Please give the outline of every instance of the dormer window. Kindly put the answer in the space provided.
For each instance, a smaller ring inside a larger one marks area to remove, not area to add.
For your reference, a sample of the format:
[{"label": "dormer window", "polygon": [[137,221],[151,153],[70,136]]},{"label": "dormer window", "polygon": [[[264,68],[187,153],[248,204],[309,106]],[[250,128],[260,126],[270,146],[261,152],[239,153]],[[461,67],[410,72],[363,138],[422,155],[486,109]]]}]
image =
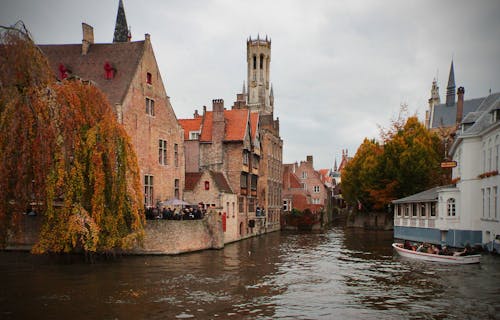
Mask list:
[{"label": "dormer window", "polygon": [[146,83],[150,85],[152,84],[152,77],[151,73],[148,72],[146,78]]},{"label": "dormer window", "polygon": [[104,64],[104,68],[105,74],[104,72],[105,79],[110,80],[114,78],[115,70],[109,62],[107,62]]},{"label": "dormer window", "polygon": [[500,110],[498,109],[494,109],[491,111],[492,117],[492,123],[499,122],[500,120]]},{"label": "dormer window", "polygon": [[189,139],[192,140],[198,140],[200,135],[200,131],[190,131],[189,134]]},{"label": "dormer window", "polygon": [[66,79],[69,75],[70,71],[71,72],[64,64],[60,63],[59,66],[59,78],[62,80]]}]

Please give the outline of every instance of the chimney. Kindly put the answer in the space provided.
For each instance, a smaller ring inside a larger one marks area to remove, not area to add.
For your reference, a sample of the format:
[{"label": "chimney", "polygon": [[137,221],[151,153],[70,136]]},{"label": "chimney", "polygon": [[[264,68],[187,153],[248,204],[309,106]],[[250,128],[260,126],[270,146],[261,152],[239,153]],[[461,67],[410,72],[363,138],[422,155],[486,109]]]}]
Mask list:
[{"label": "chimney", "polygon": [[457,93],[458,99],[457,103],[456,116],[456,124],[458,125],[461,123],[463,116],[464,95],[464,87],[460,86],[462,87],[459,87]]},{"label": "chimney", "polygon": [[221,142],[224,138],[225,127],[224,116],[224,99],[212,99],[213,106],[212,129],[212,142]]},{"label": "chimney", "polygon": [[94,38],[93,27],[85,23],[82,23],[82,30],[83,34],[82,45],[82,55],[86,55],[87,54],[91,44],[94,44]]},{"label": "chimney", "polygon": [[312,168],[313,166],[313,157],[312,155],[308,155],[306,158],[307,164],[308,162],[311,166]]},{"label": "chimney", "polygon": [[195,110],[193,117],[195,118],[195,119],[200,117],[199,112],[198,114],[198,110]]},{"label": "chimney", "polygon": [[203,106],[203,117],[206,113],[206,106]]}]

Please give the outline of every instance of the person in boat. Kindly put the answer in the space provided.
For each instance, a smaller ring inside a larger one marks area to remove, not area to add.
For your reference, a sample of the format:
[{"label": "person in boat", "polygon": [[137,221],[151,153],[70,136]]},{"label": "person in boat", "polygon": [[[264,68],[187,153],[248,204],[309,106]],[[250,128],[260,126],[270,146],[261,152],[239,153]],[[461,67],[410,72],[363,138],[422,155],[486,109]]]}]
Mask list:
[{"label": "person in boat", "polygon": [[455,256],[464,256],[468,255],[472,253],[472,249],[470,245],[468,244],[467,243],[463,251],[458,251],[453,254]]},{"label": "person in boat", "polygon": [[419,245],[416,250],[418,252],[427,252],[426,245],[426,243],[423,243]]},{"label": "person in boat", "polygon": [[439,251],[440,256],[441,255],[451,255],[451,253],[446,245],[445,245],[441,247],[443,248]]},{"label": "person in boat", "polygon": [[410,241],[409,240],[405,240],[404,245],[404,249],[411,250],[413,250],[414,252],[415,248],[415,247],[411,245]]}]

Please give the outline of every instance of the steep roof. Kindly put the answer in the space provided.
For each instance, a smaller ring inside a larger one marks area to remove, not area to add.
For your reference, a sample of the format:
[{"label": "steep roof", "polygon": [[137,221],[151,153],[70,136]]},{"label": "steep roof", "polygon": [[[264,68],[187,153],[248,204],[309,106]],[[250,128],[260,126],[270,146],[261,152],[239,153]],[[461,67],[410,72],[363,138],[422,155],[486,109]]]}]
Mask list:
[{"label": "steep roof", "polygon": [[201,129],[202,117],[196,117],[198,118],[190,119],[179,119],[178,121],[184,130],[184,140],[190,140],[189,133],[192,131],[198,131]]},{"label": "steep roof", "polygon": [[224,192],[229,193],[233,193],[233,192],[223,173],[219,172],[209,171],[213,179],[217,186],[218,190]]},{"label": "steep roof", "polygon": [[[107,44],[91,44],[87,54],[82,56],[82,44],[46,45],[37,45],[48,58],[50,65],[56,76],[60,81],[59,68],[61,64],[67,69],[71,70],[71,75],[77,76],[85,80],[91,80],[105,93],[112,105],[122,103],[134,76],[144,51],[145,41],[138,41],[134,42],[123,42]],[[115,70],[114,78],[109,80],[105,78],[105,71],[104,67],[107,61]]]},{"label": "steep roof", "polygon": [[[471,135],[475,135],[479,134],[486,129],[496,123],[492,122],[490,112],[494,109],[500,109],[500,92],[490,95],[484,99],[483,103],[480,105],[476,114],[474,114],[475,121],[473,125],[464,132],[458,136],[461,137]],[[473,116],[472,116],[468,120],[471,124]]]},{"label": "steep roof", "polygon": [[[225,132],[224,141],[243,141],[248,128],[249,111],[242,109],[234,109],[232,110],[224,110],[225,128]],[[212,127],[213,111],[207,111],[204,116],[202,130],[200,137],[200,142],[212,142]]]},{"label": "steep roof", "polygon": [[191,191],[194,190],[200,179],[203,174],[202,172],[186,172],[185,175],[185,188],[183,188],[187,191]]},{"label": "steep roof", "polygon": [[[452,126],[456,124],[456,116],[457,104],[455,103],[449,107],[446,103],[442,104],[434,105],[434,109],[432,121],[432,128],[437,128],[442,126],[447,127]],[[467,116],[471,112],[475,112],[485,99],[485,97],[466,100],[464,100],[463,111],[463,116]]]},{"label": "steep roof", "polygon": [[[205,171],[210,175],[216,186],[218,190],[227,193],[233,193],[233,192],[223,173],[219,172],[215,172],[210,170]],[[185,191],[193,191],[199,183],[201,178],[205,172],[185,172]]]}]

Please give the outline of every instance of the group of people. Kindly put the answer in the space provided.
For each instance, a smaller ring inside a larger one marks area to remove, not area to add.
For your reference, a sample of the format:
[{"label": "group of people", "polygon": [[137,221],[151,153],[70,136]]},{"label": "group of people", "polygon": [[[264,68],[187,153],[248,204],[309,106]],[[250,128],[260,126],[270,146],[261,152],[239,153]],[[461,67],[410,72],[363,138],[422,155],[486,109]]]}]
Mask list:
[{"label": "group of people", "polygon": [[160,206],[150,207],[145,208],[146,215],[146,219],[151,220],[159,219],[172,220],[194,220],[201,219],[205,216],[206,212],[203,205],[199,205],[195,208],[192,206],[187,206],[181,209],[179,209],[167,207],[160,208]]},{"label": "group of people", "polygon": [[432,254],[444,255],[465,256],[463,255],[473,254],[472,249],[469,244],[466,245],[463,251],[452,251],[445,245],[441,246],[428,243],[423,243],[419,245],[412,244],[410,241],[406,240],[404,243],[404,248],[410,250]]}]

